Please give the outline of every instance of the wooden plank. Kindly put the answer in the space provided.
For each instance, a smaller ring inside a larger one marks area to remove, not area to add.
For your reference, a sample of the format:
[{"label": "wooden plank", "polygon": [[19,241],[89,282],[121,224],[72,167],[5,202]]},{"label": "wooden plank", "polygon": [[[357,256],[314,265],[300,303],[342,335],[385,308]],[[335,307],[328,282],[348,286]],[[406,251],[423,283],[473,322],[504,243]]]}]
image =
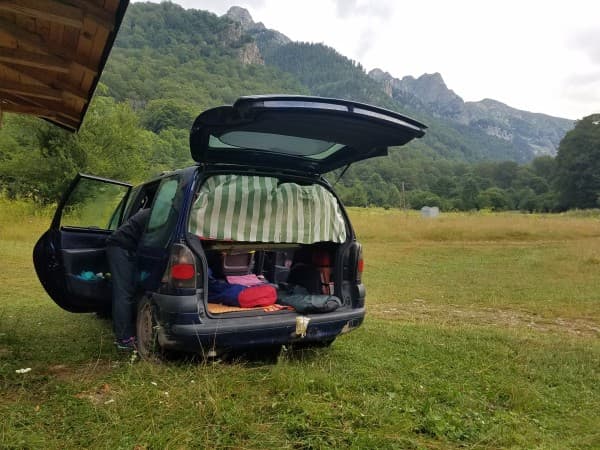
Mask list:
[{"label": "wooden plank", "polygon": [[62,101],[62,91],[44,86],[39,86],[14,82],[5,80],[0,80],[0,91],[31,97]]},{"label": "wooden plank", "polygon": [[120,5],[120,3],[124,0],[104,0],[103,5],[104,9],[108,11],[112,14],[115,14]]},{"label": "wooden plank", "polygon": [[57,79],[49,79],[37,76],[32,76],[31,73],[27,73],[20,68],[6,63],[0,63],[0,68],[13,72],[18,74],[22,82],[34,83],[39,83],[45,86],[62,90],[65,95],[74,97],[86,103],[88,100],[88,92],[82,90],[78,87]]},{"label": "wooden plank", "polygon": [[84,14],[80,9],[58,2],[51,0],[0,0],[0,10],[14,13],[48,21],[71,27],[80,28],[83,26],[83,22]]},{"label": "wooden plank", "polygon": [[29,31],[5,19],[0,18],[0,32],[10,35],[16,39],[20,44],[24,44],[44,54],[60,57],[64,59],[70,60],[74,63],[92,73],[96,73],[97,68],[93,66],[89,66],[86,62],[78,60],[80,59],[74,50],[76,46],[77,38],[72,46],[60,46],[54,45],[47,41],[37,33]]},{"label": "wooden plank", "polygon": [[84,22],[84,26],[79,34],[79,37],[77,42],[76,51],[79,56],[80,61],[85,61],[89,65],[97,65],[98,63],[90,58],[93,45],[97,40],[97,32],[98,28],[92,21],[86,20]]},{"label": "wooden plank", "polygon": [[[18,43],[16,39],[10,35],[6,33],[2,33],[0,28],[0,46],[8,48],[16,48],[18,47]],[[0,11],[0,18],[4,18],[6,20],[13,19],[5,17]]]},{"label": "wooden plank", "polygon": [[89,0],[63,0],[67,3],[80,9],[83,13],[85,18],[92,20],[99,26],[107,30],[112,31],[115,26],[115,18],[113,14]]},{"label": "wooden plank", "polygon": [[91,55],[92,61],[98,63],[102,58],[105,48],[105,44],[109,39],[111,34],[106,31],[102,29],[98,29],[93,42],[93,46],[91,50]]},{"label": "wooden plank", "polygon": [[[81,91],[86,93],[90,90],[83,88],[81,82],[85,72],[82,70],[80,65],[71,64],[70,73],[59,78],[59,80],[66,82],[70,85],[75,86]],[[81,30],[77,30],[65,27],[62,38],[61,47],[72,49],[76,51],[79,40],[82,33]],[[81,107],[81,104],[75,99],[66,98],[66,102],[71,108]],[[80,58],[80,62],[84,62],[87,63],[84,58]]]},{"label": "wooden plank", "polygon": [[73,2],[69,4],[55,0],[0,0],[0,11],[4,11],[26,16],[76,28],[82,28],[84,19],[88,18],[99,26],[111,32],[114,28],[114,18],[112,14],[100,7],[89,2],[81,1]]},{"label": "wooden plank", "polygon": [[3,98],[15,104],[37,107],[48,110],[54,111],[57,115],[74,122],[79,122],[80,112],[68,108],[63,102],[51,101],[46,100],[29,98],[18,95],[7,93],[0,93],[0,98]]},{"label": "wooden plank", "polygon": [[80,120],[70,120],[66,118],[59,115],[55,117],[50,119],[53,123],[59,124],[72,131],[73,131],[77,130],[80,124]]},{"label": "wooden plank", "polygon": [[[84,34],[88,34],[94,36],[94,39],[90,39],[80,38],[79,41],[77,50],[80,55],[87,57],[88,64],[92,65],[99,66],[101,61],[101,57],[94,54],[95,46],[99,44],[104,48],[107,41],[108,32],[105,30],[96,26],[92,21],[86,19],[84,22]],[[92,74],[88,73],[84,73],[80,81],[81,84],[81,88],[89,91],[92,87],[99,73]]]},{"label": "wooden plank", "polygon": [[35,105],[25,105],[6,103],[0,103],[0,109],[4,112],[33,115],[34,116],[47,119],[72,131],[76,130],[79,126],[80,121],[67,118],[57,113],[53,110],[48,108],[33,106]]},{"label": "wooden plank", "polygon": [[[109,35],[107,31],[94,25],[93,22],[86,20],[84,30],[94,34],[94,39],[86,41],[84,47],[82,44],[82,40],[80,40],[80,48],[77,49],[87,54],[89,64],[99,66],[101,61],[101,56],[98,56],[94,53],[95,47],[100,42],[103,48],[107,41],[105,36]],[[98,73],[91,74],[89,73],[84,73],[81,79],[81,85],[82,89],[90,90],[94,84],[94,80],[98,77]]]},{"label": "wooden plank", "polygon": [[9,103],[2,103],[1,108],[3,112],[26,114],[44,117],[49,118],[56,118],[56,112],[43,108],[35,106],[24,105],[20,105]]}]

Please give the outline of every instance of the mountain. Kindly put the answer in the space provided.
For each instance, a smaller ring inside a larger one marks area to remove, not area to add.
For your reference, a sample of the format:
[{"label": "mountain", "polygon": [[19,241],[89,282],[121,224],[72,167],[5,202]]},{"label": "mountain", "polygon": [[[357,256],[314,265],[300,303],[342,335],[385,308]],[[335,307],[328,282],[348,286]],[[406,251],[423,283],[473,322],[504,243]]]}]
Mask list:
[{"label": "mountain", "polygon": [[240,95],[279,93],[307,94],[346,98],[385,107],[413,117],[430,127],[424,139],[411,143],[408,149],[416,149],[429,157],[471,162],[486,160],[527,162],[541,154],[553,154],[560,138],[571,125],[570,121],[519,111],[490,100],[474,103],[464,102],[457,94],[447,88],[440,74],[424,75],[416,79],[409,77],[397,79],[379,69],[367,73],[359,62],[350,60],[326,45],[291,41],[287,36],[258,22],[243,8],[233,7],[221,17],[206,11],[185,9],[175,4],[166,2],[161,4],[131,3],[102,78],[110,95],[119,101],[128,101],[137,109],[145,109],[150,103],[167,99],[190,111],[199,112],[209,107],[232,102]]},{"label": "mountain", "polygon": [[477,102],[464,102],[462,98],[447,87],[440,73],[425,74],[417,78],[406,76],[401,79],[394,78],[389,73],[377,68],[369,72],[370,77],[379,82],[388,96],[406,101],[410,97],[410,103],[415,107],[437,117],[449,119],[457,123],[481,130],[487,134],[504,140],[521,149],[536,156],[545,155],[555,155],[558,144],[567,131],[573,128],[573,121],[542,114],[519,110],[495,100],[487,99]]},{"label": "mountain", "polygon": [[[558,144],[566,132],[573,127],[573,121],[519,110],[489,99],[478,102],[464,102],[462,98],[446,86],[440,73],[425,74],[416,79],[410,76],[397,79],[380,69],[373,69],[367,75],[361,65],[344,57],[333,49],[323,45],[293,42],[284,35],[274,30],[267,30],[263,24],[254,22],[248,11],[239,7],[232,7],[224,16],[240,25],[255,40],[265,62],[294,75],[316,95],[339,96],[372,103],[415,115],[431,125],[429,133],[446,148],[444,156],[452,155],[469,160],[486,159],[509,159],[524,162],[541,155],[555,155]],[[452,148],[457,133],[463,138],[465,148]],[[377,83],[370,82],[369,78]]]},{"label": "mountain", "polygon": [[150,3],[132,3],[128,9],[101,79],[102,83],[107,86],[109,95],[120,101],[129,101],[135,109],[142,110],[153,101],[164,100],[174,101],[197,114],[208,108],[232,102],[241,95],[264,92],[297,93],[308,94],[307,90],[290,75],[265,65],[255,40],[246,32],[242,23],[220,17],[207,11],[187,10],[176,4],[165,2],[160,4]]}]

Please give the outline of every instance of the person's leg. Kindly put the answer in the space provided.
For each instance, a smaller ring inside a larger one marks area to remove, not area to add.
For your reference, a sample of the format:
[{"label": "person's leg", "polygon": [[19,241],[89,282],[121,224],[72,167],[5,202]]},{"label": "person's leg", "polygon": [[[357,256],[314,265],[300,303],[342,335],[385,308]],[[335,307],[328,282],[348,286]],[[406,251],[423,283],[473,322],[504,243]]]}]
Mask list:
[{"label": "person's leg", "polygon": [[134,319],[136,279],[135,274],[136,260],[133,252],[114,246],[108,246],[107,251],[108,261],[111,272],[112,292],[112,311],[114,332],[117,340],[120,341],[128,339],[135,336]]}]

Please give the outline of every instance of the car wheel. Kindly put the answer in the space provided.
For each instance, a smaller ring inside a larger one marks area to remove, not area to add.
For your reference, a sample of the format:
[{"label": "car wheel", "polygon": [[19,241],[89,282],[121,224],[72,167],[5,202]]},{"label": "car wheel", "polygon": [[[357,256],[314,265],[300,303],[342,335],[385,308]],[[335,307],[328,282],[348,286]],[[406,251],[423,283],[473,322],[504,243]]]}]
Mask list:
[{"label": "car wheel", "polygon": [[142,297],[138,303],[136,322],[137,350],[141,358],[149,361],[158,362],[162,361],[164,357],[164,353],[158,341],[158,324],[155,313],[154,306],[148,297]]}]

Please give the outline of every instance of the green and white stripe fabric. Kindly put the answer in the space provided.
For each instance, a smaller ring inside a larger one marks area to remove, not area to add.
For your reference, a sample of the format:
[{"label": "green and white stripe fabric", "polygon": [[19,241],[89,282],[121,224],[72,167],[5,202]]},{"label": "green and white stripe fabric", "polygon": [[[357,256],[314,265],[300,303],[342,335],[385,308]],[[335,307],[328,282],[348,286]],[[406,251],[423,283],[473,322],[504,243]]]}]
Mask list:
[{"label": "green and white stripe fabric", "polygon": [[300,243],[308,244],[322,241],[345,242],[346,238],[345,222],[336,198],[321,185],[302,186],[294,183],[283,183],[278,185],[278,179],[271,177],[232,175],[217,175],[208,179],[200,188],[197,199],[193,205],[189,225],[189,231],[205,239],[229,240],[251,242]]}]

